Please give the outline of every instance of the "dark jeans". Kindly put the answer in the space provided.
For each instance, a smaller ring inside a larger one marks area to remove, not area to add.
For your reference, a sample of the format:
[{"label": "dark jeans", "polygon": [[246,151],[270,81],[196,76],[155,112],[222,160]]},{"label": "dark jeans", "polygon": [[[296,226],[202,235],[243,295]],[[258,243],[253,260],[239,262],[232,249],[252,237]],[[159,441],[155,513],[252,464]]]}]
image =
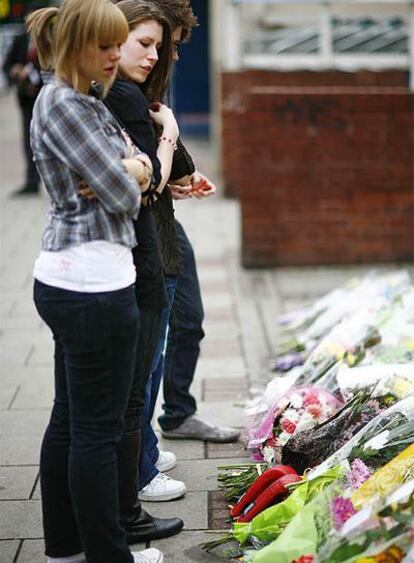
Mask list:
[{"label": "dark jeans", "polygon": [[26,165],[24,187],[39,188],[40,178],[35,163],[33,159],[33,155],[30,143],[30,127],[35,99],[25,98],[19,98],[19,106],[21,111],[22,121],[23,143]]},{"label": "dark jeans", "polygon": [[155,353],[152,360],[152,365],[150,371],[150,377],[147,382],[145,394],[145,404],[141,427],[141,433],[142,441],[140,457],[139,480],[139,490],[144,487],[157,475],[158,471],[155,465],[159,455],[158,444],[158,439],[152,427],[151,423],[154,412],[163,373],[165,340],[167,331],[171,308],[173,303],[177,280],[177,276],[165,276],[165,280],[168,302],[162,311],[161,328]]},{"label": "dark jeans", "polygon": [[143,429],[147,418],[145,407],[146,388],[160,337],[163,313],[168,301],[161,258],[154,224],[151,209],[147,207],[142,207],[137,221],[133,221],[138,242],[138,246],[133,249],[133,256],[137,274],[135,289],[136,297],[140,313],[140,326],[133,381],[126,416],[126,432],[135,431],[139,428]]},{"label": "dark jeans", "polygon": [[88,563],[132,563],[133,559],[127,544],[126,535],[119,523],[119,509],[116,447],[124,428],[124,417],[132,380],[139,323],[139,316],[133,287],[111,292],[89,293],[73,292],[51,287],[35,280],[34,299],[38,312],[52,331],[55,342],[55,399],[50,421],[45,433],[41,450],[40,471],[44,530],[47,556],[62,557],[85,551]]},{"label": "dark jeans", "polygon": [[178,278],[174,299],[169,322],[163,377],[164,402],[163,406],[164,412],[158,419],[160,425],[163,430],[171,430],[177,427],[189,416],[195,413],[197,408],[196,401],[189,390],[192,383],[200,351],[200,342],[204,336],[202,325],[204,314],[193,248],[182,226],[176,220],[176,228],[180,238],[180,242],[184,263],[184,271]]}]

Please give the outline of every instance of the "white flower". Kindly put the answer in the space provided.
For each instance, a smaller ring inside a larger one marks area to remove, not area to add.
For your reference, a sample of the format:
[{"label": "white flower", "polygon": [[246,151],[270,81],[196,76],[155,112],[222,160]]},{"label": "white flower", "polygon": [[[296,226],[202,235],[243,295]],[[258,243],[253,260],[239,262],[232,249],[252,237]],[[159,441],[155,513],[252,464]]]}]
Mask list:
[{"label": "white flower", "polygon": [[274,453],[275,453],[273,448],[268,446],[265,446],[262,451],[262,455],[263,455],[265,461],[270,464],[271,463],[274,461]]},{"label": "white flower", "polygon": [[315,426],[315,419],[309,413],[305,412],[300,419],[297,425],[296,431],[298,432],[306,430]]},{"label": "white flower", "polygon": [[299,413],[294,409],[290,408],[286,410],[285,410],[282,417],[284,420],[285,418],[295,423],[299,421],[300,417]]},{"label": "white flower", "polygon": [[281,432],[278,436],[278,442],[279,442],[281,446],[285,445],[292,436],[293,435],[286,432]]},{"label": "white flower", "polygon": [[378,450],[384,447],[388,440],[389,432],[390,431],[386,430],[375,436],[366,443],[363,448],[364,451],[369,448],[373,449],[374,450]]},{"label": "white flower", "polygon": [[303,404],[303,400],[300,394],[296,393],[295,393],[290,396],[290,402],[293,408],[295,409],[299,409],[301,408]]}]

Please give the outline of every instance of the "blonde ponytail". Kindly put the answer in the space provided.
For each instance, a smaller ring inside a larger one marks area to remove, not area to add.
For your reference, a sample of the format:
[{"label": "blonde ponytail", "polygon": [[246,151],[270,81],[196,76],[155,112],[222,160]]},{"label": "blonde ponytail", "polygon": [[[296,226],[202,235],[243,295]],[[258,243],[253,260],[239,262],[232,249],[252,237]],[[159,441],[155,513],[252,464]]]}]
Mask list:
[{"label": "blonde ponytail", "polygon": [[40,64],[43,70],[50,70],[54,68],[55,62],[55,51],[56,21],[59,11],[55,6],[34,11],[26,18],[26,25],[28,30],[32,37],[35,44]]},{"label": "blonde ponytail", "polygon": [[29,15],[27,19],[27,27],[32,36],[36,46],[41,67],[46,70],[54,70],[56,76],[78,89],[78,82],[79,60],[84,54],[89,46],[98,48],[100,44],[104,45],[116,43],[122,43],[128,38],[128,25],[122,12],[109,0],[64,0],[60,8],[47,8],[38,10]]}]

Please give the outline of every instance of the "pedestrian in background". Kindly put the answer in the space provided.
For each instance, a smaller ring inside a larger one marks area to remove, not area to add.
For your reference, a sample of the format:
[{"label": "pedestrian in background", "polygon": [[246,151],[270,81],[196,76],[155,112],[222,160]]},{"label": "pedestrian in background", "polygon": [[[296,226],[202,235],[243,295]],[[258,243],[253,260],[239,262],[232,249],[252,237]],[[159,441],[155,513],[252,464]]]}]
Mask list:
[{"label": "pedestrian in background", "polygon": [[[3,70],[10,84],[16,86],[17,99],[20,112],[23,137],[23,145],[26,168],[24,185],[12,194],[16,196],[21,196],[37,194],[39,190],[40,180],[33,158],[32,150],[30,144],[30,125],[35,101],[42,85],[40,69],[35,46],[28,33],[25,31],[15,36],[3,64]],[[27,14],[41,7],[40,4],[30,3],[27,9]]]},{"label": "pedestrian in background", "polygon": [[[119,125],[101,101],[90,94],[91,83],[100,83],[105,94],[116,76],[121,45],[128,35],[128,26],[121,11],[108,0],[65,0],[60,8],[48,8],[34,12],[28,19],[28,27],[35,41],[42,68],[54,70],[55,75],[42,89],[34,108],[31,130],[31,141],[36,164],[51,200],[51,209],[42,239],[42,249],[35,265],[34,299],[39,314],[52,331],[55,344],[55,398],[51,416],[42,444],[40,464],[40,476],[44,532],[48,563],[160,563],[164,558],[159,550],[151,549],[131,554],[125,531],[120,525],[117,466],[117,446],[124,431],[124,418],[132,382],[139,325],[139,316],[134,289],[135,273],[131,250],[137,244],[132,221],[140,210],[141,197],[152,185],[152,162],[127,140]],[[84,181],[94,192],[94,200],[79,197],[79,186]]]}]

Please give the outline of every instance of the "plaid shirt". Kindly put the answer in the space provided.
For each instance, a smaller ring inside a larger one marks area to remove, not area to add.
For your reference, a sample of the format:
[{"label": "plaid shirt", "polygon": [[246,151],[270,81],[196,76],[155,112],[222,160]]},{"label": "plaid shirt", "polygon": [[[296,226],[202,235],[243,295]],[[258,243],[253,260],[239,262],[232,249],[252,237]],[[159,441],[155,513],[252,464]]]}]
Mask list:
[{"label": "plaid shirt", "polygon": [[[56,251],[90,241],[101,240],[118,243],[131,248],[137,244],[131,219],[137,217],[140,206],[141,194],[135,179],[128,174],[120,159],[126,157],[127,148],[119,126],[102,102],[93,97],[81,94],[65,84],[53,82],[42,88],[35,104],[31,126],[31,144],[37,168],[51,199],[52,205],[42,239],[42,250]],[[80,183],[83,179],[95,193],[98,199],[89,200],[78,196]]]}]

